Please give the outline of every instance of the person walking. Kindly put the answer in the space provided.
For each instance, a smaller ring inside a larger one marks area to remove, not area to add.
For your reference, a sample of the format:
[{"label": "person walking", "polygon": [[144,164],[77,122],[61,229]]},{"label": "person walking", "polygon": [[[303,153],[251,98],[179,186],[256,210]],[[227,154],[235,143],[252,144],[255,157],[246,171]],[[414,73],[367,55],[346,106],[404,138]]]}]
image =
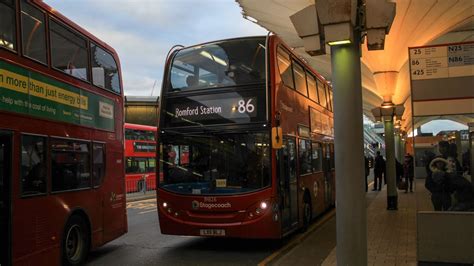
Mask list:
[{"label": "person walking", "polygon": [[382,176],[385,172],[385,161],[383,157],[380,153],[380,151],[377,151],[377,155],[375,159],[374,172],[374,186],[373,191],[378,190],[380,191],[382,187]]},{"label": "person walking", "polygon": [[408,193],[408,189],[410,189],[410,192],[413,192],[413,188],[414,170],[414,160],[412,155],[409,154],[411,153],[407,153],[404,158],[403,171],[406,183],[406,186],[405,193]]}]

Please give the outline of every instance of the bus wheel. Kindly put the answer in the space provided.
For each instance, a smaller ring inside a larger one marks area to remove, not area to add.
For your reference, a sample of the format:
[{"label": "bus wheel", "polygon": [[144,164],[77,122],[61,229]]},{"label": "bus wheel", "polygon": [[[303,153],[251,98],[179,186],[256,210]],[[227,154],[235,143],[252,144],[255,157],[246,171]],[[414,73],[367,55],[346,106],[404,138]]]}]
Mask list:
[{"label": "bus wheel", "polygon": [[303,231],[307,231],[308,228],[312,219],[312,208],[311,201],[309,200],[305,200],[303,204]]},{"label": "bus wheel", "polygon": [[68,221],[66,225],[63,237],[62,250],[62,255],[63,265],[80,265],[84,263],[88,253],[89,249],[89,231],[87,226],[83,218],[77,215],[73,215]]}]

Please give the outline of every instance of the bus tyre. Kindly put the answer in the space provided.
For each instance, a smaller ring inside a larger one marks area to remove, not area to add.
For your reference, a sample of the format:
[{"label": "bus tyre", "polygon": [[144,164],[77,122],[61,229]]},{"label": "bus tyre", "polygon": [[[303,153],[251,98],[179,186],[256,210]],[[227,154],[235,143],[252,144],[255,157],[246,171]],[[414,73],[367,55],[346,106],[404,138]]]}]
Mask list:
[{"label": "bus tyre", "polygon": [[303,232],[307,231],[307,229],[308,229],[312,219],[312,210],[311,201],[307,200],[305,200],[303,204],[303,229],[302,227]]},{"label": "bus tyre", "polygon": [[67,222],[62,240],[62,259],[63,265],[81,265],[85,262],[89,249],[89,232],[88,227],[86,223],[82,217],[77,215],[73,215]]}]

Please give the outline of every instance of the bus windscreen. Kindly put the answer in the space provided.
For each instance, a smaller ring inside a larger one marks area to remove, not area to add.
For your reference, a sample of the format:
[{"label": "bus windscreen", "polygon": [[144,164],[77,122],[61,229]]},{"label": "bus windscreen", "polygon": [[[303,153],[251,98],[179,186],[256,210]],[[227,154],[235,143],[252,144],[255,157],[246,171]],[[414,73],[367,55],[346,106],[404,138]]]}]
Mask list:
[{"label": "bus windscreen", "polygon": [[269,133],[256,133],[218,134],[178,135],[168,136],[162,140],[162,158],[160,168],[163,172],[163,179],[160,183],[161,188],[177,193],[205,195],[245,193],[261,189],[270,185],[270,156]]},{"label": "bus windscreen", "polygon": [[229,41],[211,43],[188,48],[178,51],[174,57],[171,67],[170,76],[168,80],[168,92],[232,86],[265,82],[265,38],[254,38],[250,39],[237,39]]}]

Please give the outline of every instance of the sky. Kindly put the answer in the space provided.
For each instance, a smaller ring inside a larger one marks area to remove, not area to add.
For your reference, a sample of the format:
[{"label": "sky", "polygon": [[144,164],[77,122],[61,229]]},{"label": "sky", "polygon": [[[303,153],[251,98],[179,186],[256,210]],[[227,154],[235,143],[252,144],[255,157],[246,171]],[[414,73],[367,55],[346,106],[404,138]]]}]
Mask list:
[{"label": "sky", "polygon": [[91,0],[45,0],[46,3],[115,49],[121,61],[123,86],[125,95],[147,96],[160,94],[165,57],[172,46],[179,44],[187,46],[220,39],[245,36],[266,35],[267,31],[258,25],[243,18],[239,5],[233,0]]}]

